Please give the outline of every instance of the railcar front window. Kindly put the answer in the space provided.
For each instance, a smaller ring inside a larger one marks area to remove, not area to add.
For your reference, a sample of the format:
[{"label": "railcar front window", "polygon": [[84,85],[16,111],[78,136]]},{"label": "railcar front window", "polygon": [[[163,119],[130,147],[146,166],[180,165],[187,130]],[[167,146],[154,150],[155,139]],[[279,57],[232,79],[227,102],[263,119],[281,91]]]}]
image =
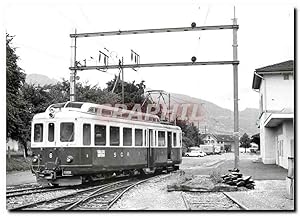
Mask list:
[{"label": "railcar front window", "polygon": [[143,134],[142,129],[135,129],[135,146],[142,146],[142,142],[143,140],[142,136]]},{"label": "railcar front window", "polygon": [[132,129],[130,128],[123,128],[123,146],[132,146]]},{"label": "railcar front window", "polygon": [[100,125],[95,125],[95,145],[100,146],[105,146],[106,144],[106,126]]},{"label": "railcar front window", "polygon": [[73,142],[74,140],[74,123],[61,123],[60,126],[60,141],[63,142]]},{"label": "railcar front window", "polygon": [[120,142],[120,138],[119,127],[110,127],[110,146],[119,146]]},{"label": "railcar front window", "polygon": [[54,133],[55,129],[54,131],[55,128],[54,123],[49,123],[48,126],[48,140],[49,142],[53,142],[54,140]]},{"label": "railcar front window", "polygon": [[83,124],[83,145],[90,145],[91,143],[91,125],[89,124]]},{"label": "railcar front window", "polygon": [[176,134],[178,133],[173,133],[173,146],[176,147],[177,145],[177,135]]},{"label": "railcar front window", "polygon": [[163,131],[158,131],[158,146],[165,146],[165,132]]},{"label": "railcar front window", "polygon": [[34,127],[34,142],[43,142],[43,124],[35,124]]}]

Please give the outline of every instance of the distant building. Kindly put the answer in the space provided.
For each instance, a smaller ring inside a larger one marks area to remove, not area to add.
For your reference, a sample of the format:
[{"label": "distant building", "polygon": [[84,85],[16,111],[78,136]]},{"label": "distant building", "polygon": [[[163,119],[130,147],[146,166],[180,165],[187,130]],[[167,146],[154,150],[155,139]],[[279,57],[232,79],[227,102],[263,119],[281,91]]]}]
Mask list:
[{"label": "distant building", "polygon": [[260,113],[258,119],[258,126],[260,129],[260,150],[263,164],[277,164],[282,167],[287,168],[288,166],[288,158],[292,153],[294,149],[294,62],[292,60],[256,69],[253,78],[252,88],[259,93],[260,107]]},{"label": "distant building", "polygon": [[19,149],[19,143],[16,141],[9,138],[6,143],[6,151],[11,150],[9,151],[17,152]]},{"label": "distant building", "polygon": [[229,135],[225,135],[217,134],[208,133],[206,134],[201,134],[200,137],[204,144],[208,144],[217,145],[221,146],[221,150],[226,150],[226,152],[234,151],[234,141],[233,136]]}]

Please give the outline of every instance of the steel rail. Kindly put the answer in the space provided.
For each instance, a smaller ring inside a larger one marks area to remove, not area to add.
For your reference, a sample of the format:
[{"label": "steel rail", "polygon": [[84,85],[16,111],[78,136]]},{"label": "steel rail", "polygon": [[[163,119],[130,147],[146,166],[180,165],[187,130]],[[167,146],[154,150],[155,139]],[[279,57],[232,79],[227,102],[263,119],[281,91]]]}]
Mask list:
[{"label": "steel rail", "polygon": [[[44,203],[50,202],[53,201],[57,201],[58,199],[62,199],[64,198],[73,196],[82,193],[94,190],[98,188],[100,188],[108,185],[110,184],[104,184],[106,185],[102,185],[91,188],[85,189],[80,190],[73,193],[68,194],[56,197],[54,197],[50,199],[37,201],[38,202],[32,202],[24,205],[18,206],[7,210],[13,211],[25,209],[30,207]],[[127,181],[129,180],[121,180],[123,181],[119,181],[118,183]],[[115,184],[114,182],[113,184]]]},{"label": "steel rail", "polygon": [[222,192],[226,197],[236,204],[243,210],[250,210],[248,208],[239,202],[227,193],[226,192]]},{"label": "steel rail", "polygon": [[21,191],[23,192],[17,193],[19,192],[11,193],[7,194],[6,197],[7,198],[20,196],[33,194],[47,192],[56,191],[61,190],[68,189],[68,187],[52,188],[54,187],[48,188],[42,188],[44,187],[41,188],[26,190]]}]

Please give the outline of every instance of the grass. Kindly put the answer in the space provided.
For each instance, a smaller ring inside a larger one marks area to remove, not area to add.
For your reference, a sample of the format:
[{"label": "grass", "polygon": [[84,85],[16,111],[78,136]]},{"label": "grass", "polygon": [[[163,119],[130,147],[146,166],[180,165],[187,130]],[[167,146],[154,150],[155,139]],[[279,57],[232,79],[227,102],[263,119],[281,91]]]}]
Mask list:
[{"label": "grass", "polygon": [[6,170],[7,172],[14,171],[21,171],[30,170],[31,159],[32,158],[28,157],[26,159],[23,157],[11,157],[10,160],[7,156],[6,158]]},{"label": "grass", "polygon": [[210,173],[210,178],[214,184],[221,183],[222,181],[221,175],[220,171],[215,171],[215,170]]}]

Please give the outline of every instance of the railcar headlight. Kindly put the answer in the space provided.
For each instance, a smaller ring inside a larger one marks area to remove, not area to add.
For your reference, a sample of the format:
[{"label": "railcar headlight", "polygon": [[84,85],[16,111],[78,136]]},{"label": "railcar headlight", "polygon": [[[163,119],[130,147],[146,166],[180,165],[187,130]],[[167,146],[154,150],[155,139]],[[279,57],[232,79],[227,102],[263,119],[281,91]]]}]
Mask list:
[{"label": "railcar headlight", "polygon": [[38,162],[38,157],[36,156],[34,156],[32,160],[33,164],[34,163]]},{"label": "railcar headlight", "polygon": [[73,157],[72,156],[68,156],[66,160],[67,163],[71,163],[73,161]]}]

